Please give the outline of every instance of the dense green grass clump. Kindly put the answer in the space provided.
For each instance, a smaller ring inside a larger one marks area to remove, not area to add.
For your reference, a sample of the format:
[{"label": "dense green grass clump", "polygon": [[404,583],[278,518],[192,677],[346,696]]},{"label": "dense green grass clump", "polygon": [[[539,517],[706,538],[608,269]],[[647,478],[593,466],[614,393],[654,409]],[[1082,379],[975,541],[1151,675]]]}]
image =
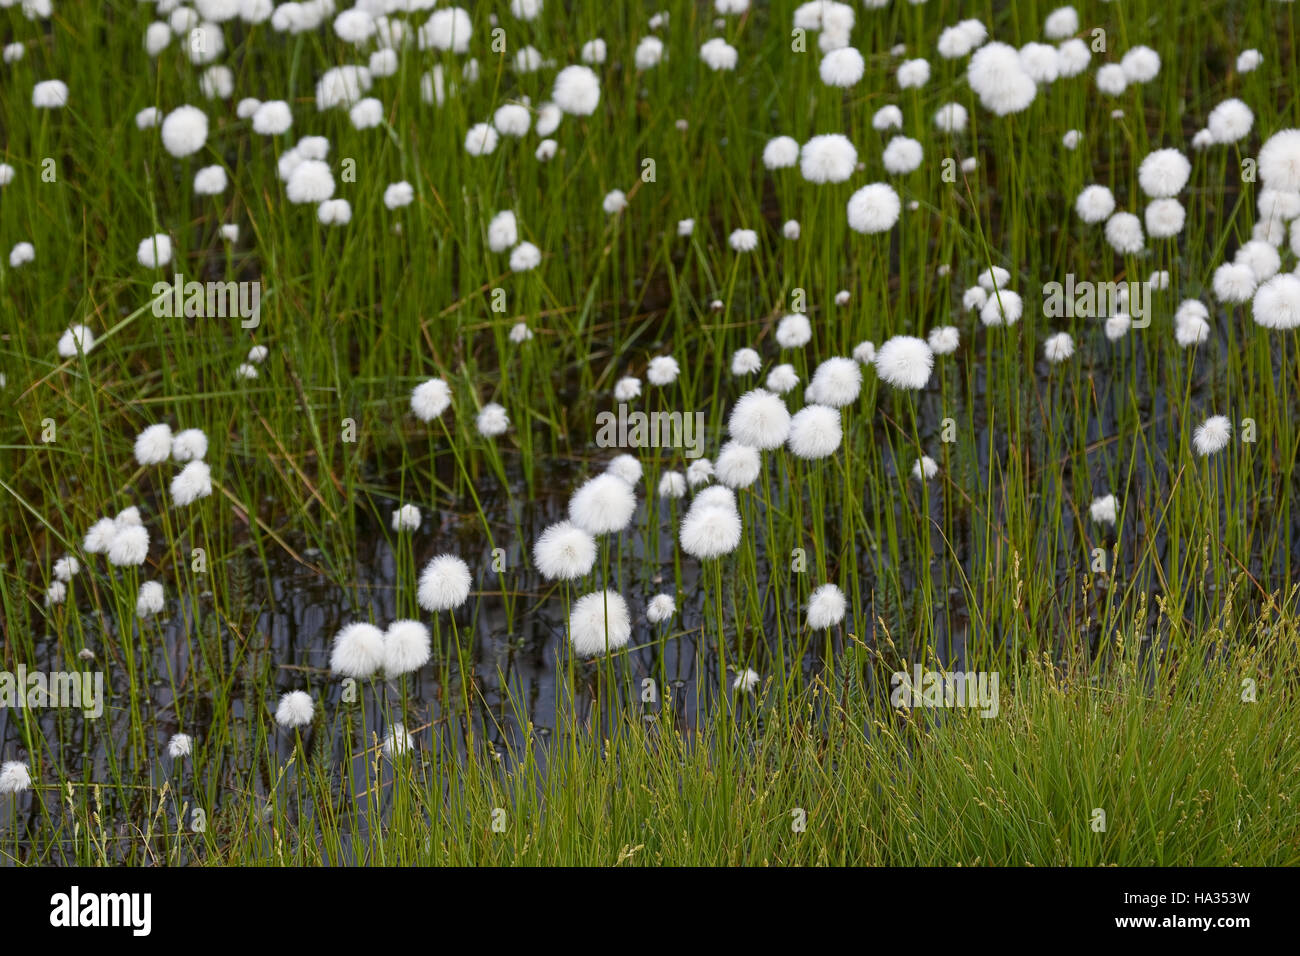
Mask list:
[{"label": "dense green grass clump", "polygon": [[201,779],[186,766],[138,797],[150,820],[140,831],[120,832],[102,817],[99,788],[73,787],[57,807],[53,792],[43,799],[47,837],[30,861],[316,865],[341,863],[595,865],[1296,865],[1300,837],[1295,724],[1297,620],[1291,613],[1261,621],[1254,651],[1229,650],[1227,634],[1205,635],[1212,654],[1159,665],[1139,638],[1116,639],[1107,673],[1030,662],[1009,674],[995,719],[971,710],[895,712],[868,686],[881,661],[863,649],[846,656],[833,684],[819,681],[780,714],[770,685],[738,703],[736,713],[685,734],[675,726],[672,699],[617,720],[598,741],[576,726],[550,737],[533,734],[517,749],[486,748],[470,760],[450,746],[391,762],[380,758],[377,738],[362,736],[357,712],[336,718],[355,758],[345,769],[300,738],[262,743],[279,756],[258,771],[267,791],[237,793],[199,834],[174,824],[204,802]]}]

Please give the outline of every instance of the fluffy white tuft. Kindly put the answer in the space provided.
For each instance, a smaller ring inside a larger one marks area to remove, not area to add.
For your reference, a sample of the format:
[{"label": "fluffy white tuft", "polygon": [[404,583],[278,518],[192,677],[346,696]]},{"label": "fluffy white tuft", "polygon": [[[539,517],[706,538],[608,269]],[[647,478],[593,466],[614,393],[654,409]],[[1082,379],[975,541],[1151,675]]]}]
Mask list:
[{"label": "fluffy white tuft", "polygon": [[742,395],[737,401],[731,412],[728,422],[729,435],[739,443],[758,449],[773,449],[779,447],[787,438],[791,424],[791,416],[783,400],[777,395],[763,389],[755,389]]},{"label": "fluffy white tuft", "polygon": [[538,571],[545,577],[552,580],[572,580],[589,574],[597,557],[596,542],[591,534],[574,524],[566,521],[549,526],[543,532],[534,545],[533,556]]},{"label": "fluffy white tuft", "polygon": [[826,458],[835,452],[841,444],[843,434],[840,411],[823,405],[811,404],[799,410],[791,419],[788,441],[788,447],[796,457],[807,460]]},{"label": "fluffy white tuft", "polygon": [[606,473],[590,479],[576,490],[570,500],[568,509],[569,517],[573,524],[593,535],[622,531],[630,523],[636,508],[636,500],[632,487],[624,480],[614,475]]},{"label": "fluffy white tuft", "polygon": [[580,657],[592,657],[622,648],[628,643],[631,635],[631,619],[625,599],[619,594],[611,590],[585,594],[576,601],[571,611],[569,625],[571,643],[575,653]]},{"label": "fluffy white tuft", "polygon": [[417,600],[422,609],[436,611],[452,609],[462,605],[468,598],[472,582],[470,571],[466,563],[458,557],[450,554],[443,554],[432,559],[422,572],[418,583]]},{"label": "fluffy white tuft", "polygon": [[810,597],[807,610],[806,623],[810,630],[826,630],[839,624],[844,619],[847,607],[847,601],[842,591],[835,584],[824,584],[817,588]]},{"label": "fluffy white tuft", "polygon": [[431,637],[427,626],[418,620],[403,619],[395,621],[389,625],[383,636],[383,671],[386,676],[393,677],[413,672],[427,663],[431,655]]},{"label": "fluffy white tuft", "polygon": [[896,388],[917,390],[926,387],[933,369],[934,353],[924,340],[910,336],[895,336],[883,343],[877,352],[875,364],[877,372],[883,381]]},{"label": "fluffy white tuft", "polygon": [[139,465],[146,466],[160,463],[168,458],[171,453],[173,438],[170,426],[164,423],[159,423],[146,428],[136,438],[134,444],[134,456]]},{"label": "fluffy white tuft", "polygon": [[1216,415],[1207,419],[1194,430],[1193,437],[1193,445],[1196,453],[1202,456],[1206,456],[1220,451],[1227,446],[1231,436],[1231,422],[1226,416]]},{"label": "fluffy white tuft", "polygon": [[739,545],[742,535],[742,525],[740,516],[734,505],[702,504],[699,499],[692,505],[682,523],[680,531],[680,544],[686,553],[702,561],[720,557],[733,551]]},{"label": "fluffy white tuft", "polygon": [[174,504],[183,507],[210,495],[212,491],[210,467],[205,461],[193,460],[186,464],[179,474],[174,477],[170,485],[170,492]]},{"label": "fluffy white tuft", "polygon": [[373,625],[365,622],[353,622],[340,629],[336,634],[331,651],[330,666],[334,672],[343,676],[361,679],[369,678],[382,667],[384,660],[384,633]]},{"label": "fluffy white tuft", "polygon": [[280,700],[275,715],[276,722],[282,727],[289,729],[301,727],[311,723],[314,713],[314,705],[310,696],[305,691],[298,690],[285,693]]}]

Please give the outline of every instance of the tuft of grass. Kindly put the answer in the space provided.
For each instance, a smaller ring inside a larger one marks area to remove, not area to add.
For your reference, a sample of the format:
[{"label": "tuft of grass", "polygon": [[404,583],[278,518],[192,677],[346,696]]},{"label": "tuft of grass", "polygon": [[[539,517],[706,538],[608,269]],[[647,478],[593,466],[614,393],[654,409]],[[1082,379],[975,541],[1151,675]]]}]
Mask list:
[{"label": "tuft of grass", "polygon": [[1034,865],[1296,865],[1300,819],[1291,784],[1299,767],[1294,723],[1287,715],[1297,690],[1298,619],[1291,610],[1260,622],[1249,650],[1221,634],[1204,636],[1212,652],[1162,661],[1138,634],[1117,635],[1104,673],[1082,661],[1063,667],[1044,660],[1027,662],[1010,675],[991,718],[974,709],[910,712],[890,707],[876,685],[887,671],[876,653],[857,643],[834,675],[779,703],[773,681],[735,701],[735,710],[684,733],[674,718],[681,702],[666,694],[660,704],[620,713],[594,737],[587,725],[544,736],[532,729],[518,744],[462,752],[452,744],[390,760],[357,705],[333,716],[344,738],[345,761],[321,748],[319,718],[309,745],[301,734],[256,734],[259,764],[236,778],[235,794],[198,834],[174,821],[204,802],[199,761],[132,794],[150,826],[123,834],[105,821],[103,787],[78,783],[40,796],[46,835],[26,863],[209,863],[227,865]]}]

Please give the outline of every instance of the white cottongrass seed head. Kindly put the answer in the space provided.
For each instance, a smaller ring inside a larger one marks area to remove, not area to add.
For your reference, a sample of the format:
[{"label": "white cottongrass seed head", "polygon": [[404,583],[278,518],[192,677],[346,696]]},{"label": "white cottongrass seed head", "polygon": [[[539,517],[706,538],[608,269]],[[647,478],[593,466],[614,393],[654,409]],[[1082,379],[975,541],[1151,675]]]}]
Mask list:
[{"label": "white cottongrass seed head", "polygon": [[924,388],[929,380],[934,365],[934,353],[924,340],[911,336],[901,335],[892,337],[881,345],[876,354],[875,366],[878,374],[883,381],[895,388],[917,390]]},{"label": "white cottongrass seed head", "polygon": [[309,694],[300,690],[286,692],[280,699],[275,714],[275,719],[278,725],[287,729],[293,729],[308,725],[312,722],[314,711],[314,704]]},{"label": "white cottongrass seed head", "polygon": [[827,583],[818,587],[810,597],[807,609],[806,622],[810,630],[825,630],[840,624],[844,619],[847,607],[846,597],[837,585]]},{"label": "white cottongrass seed head", "polygon": [[80,563],[76,557],[69,555],[65,555],[54,563],[52,571],[54,577],[58,580],[66,583],[80,571],[81,567]]},{"label": "white cottongrass seed head", "polygon": [[192,460],[186,464],[172,480],[170,486],[170,493],[174,504],[183,507],[210,495],[212,491],[210,466],[202,460]]},{"label": "white cottongrass seed head", "polygon": [[1075,347],[1072,337],[1066,332],[1059,332],[1048,337],[1044,344],[1044,353],[1046,358],[1050,363],[1057,364],[1064,362],[1074,354]]},{"label": "white cottongrass seed head", "polygon": [[848,200],[846,209],[848,223],[851,229],[860,233],[873,234],[889,230],[896,224],[901,212],[901,201],[896,191],[890,185],[883,183],[873,183],[859,189]]},{"label": "white cottongrass seed head", "polygon": [[718,479],[723,485],[735,489],[748,487],[756,481],[761,472],[761,453],[755,448],[732,440],[723,445],[715,460],[715,472]]},{"label": "white cottongrass seed head", "polygon": [[716,72],[731,71],[735,69],[738,61],[738,51],[719,36],[708,40],[702,44],[699,51],[700,57],[709,68]]},{"label": "white cottongrass seed head", "polygon": [[574,492],[568,506],[569,517],[573,524],[593,535],[597,535],[621,531],[630,523],[636,508],[636,501],[633,489],[626,481],[613,474],[606,473],[591,478]]},{"label": "white cottongrass seed head", "polygon": [[740,516],[734,505],[702,503],[697,497],[682,522],[680,532],[681,547],[688,554],[702,561],[718,558],[730,553],[738,547],[742,537],[742,524]]},{"label": "white cottongrass seed head", "polygon": [[169,112],[162,122],[160,132],[162,142],[168,153],[177,158],[182,158],[192,155],[202,149],[206,142],[209,128],[207,116],[198,108],[188,105],[184,105]]},{"label": "white cottongrass seed head", "polygon": [[960,332],[956,326],[942,326],[931,330],[927,336],[927,343],[935,355],[946,355],[955,352],[960,342]]},{"label": "white cottongrass seed head", "polygon": [[762,366],[762,359],[758,352],[752,348],[744,347],[733,353],[731,364],[731,371],[733,375],[738,377],[752,374],[758,372]]},{"label": "white cottongrass seed head", "polygon": [[810,404],[801,409],[792,417],[787,442],[789,449],[796,457],[806,460],[814,460],[829,457],[839,448],[843,435],[841,412],[826,405]]},{"label": "white cottongrass seed head", "polygon": [[617,380],[612,391],[615,400],[622,402],[632,401],[641,395],[642,384],[639,378],[627,376]]},{"label": "white cottongrass seed head", "polygon": [[799,385],[799,377],[793,365],[789,364],[779,364],[772,369],[765,380],[764,385],[767,390],[779,395],[787,394]]},{"label": "white cottongrass seed head", "polygon": [[749,229],[736,229],[728,236],[728,243],[734,251],[745,253],[751,252],[758,246],[758,236],[756,231]]},{"label": "white cottongrass seed head", "polygon": [[169,236],[165,234],[157,234],[140,241],[137,248],[137,261],[146,268],[157,268],[167,265],[172,259],[172,244]]},{"label": "white cottongrass seed head", "polygon": [[646,373],[646,379],[653,385],[663,387],[672,384],[677,378],[680,373],[680,365],[673,356],[657,356],[648,363]]},{"label": "white cottongrass seed head", "polygon": [[26,764],[18,761],[7,761],[0,765],[0,794],[16,794],[30,789],[32,783],[29,769]]},{"label": "white cottongrass seed head", "polygon": [[366,622],[354,622],[344,626],[336,633],[331,652],[330,667],[333,672],[342,676],[363,679],[369,678],[379,671],[384,661],[384,634],[378,627]]},{"label": "white cottongrass seed head", "polygon": [[931,479],[937,475],[938,470],[938,466],[934,459],[928,456],[923,455],[914,462],[911,472],[913,478],[919,481],[923,481]]},{"label": "white cottongrass seed head", "polygon": [[1098,184],[1094,184],[1086,187],[1081,191],[1076,199],[1075,206],[1076,213],[1085,223],[1094,224],[1103,222],[1113,213],[1116,205],[1113,194],[1109,188]]},{"label": "white cottongrass seed head", "polygon": [[782,135],[769,140],[764,147],[762,158],[765,167],[770,170],[774,170],[792,167],[798,163],[800,155],[800,146],[794,138],[787,135]]},{"label": "white cottongrass seed head", "polygon": [[420,510],[416,505],[407,503],[402,505],[394,511],[391,517],[391,526],[394,531],[401,532],[417,530],[420,526],[422,518]]},{"label": "white cottongrass seed head", "polygon": [[140,566],[146,561],[149,545],[149,535],[146,528],[139,524],[116,527],[107,551],[109,562],[116,567]]},{"label": "white cottongrass seed head", "polygon": [[392,622],[384,632],[382,669],[386,677],[395,677],[416,671],[430,660],[431,652],[431,636],[428,628],[421,620],[403,619]]},{"label": "white cottongrass seed head", "polygon": [[630,485],[636,485],[642,478],[644,469],[640,461],[633,455],[625,453],[617,456],[611,460],[607,466],[606,471],[624,480]]},{"label": "white cottongrass seed head", "polygon": [[556,76],[551,99],[563,112],[571,115],[586,116],[593,114],[600,100],[600,87],[597,75],[588,66],[572,65],[564,68]]},{"label": "white cottongrass seed head", "polygon": [[803,178],[809,182],[819,184],[844,182],[855,172],[857,161],[857,152],[851,141],[843,134],[833,133],[814,136],[803,145],[800,155],[800,167]]},{"label": "white cottongrass seed head", "polygon": [[1252,305],[1253,320],[1262,327],[1277,330],[1288,330],[1300,327],[1300,277],[1293,273],[1280,273],[1265,281],[1255,293]]},{"label": "white cottongrass seed head", "polygon": [[820,404],[838,408],[849,405],[856,401],[860,392],[862,381],[862,373],[860,365],[854,359],[837,356],[827,359],[818,366],[812,377],[810,385],[816,402]]},{"label": "white cottongrass seed head", "polygon": [[765,389],[755,389],[743,394],[733,407],[728,420],[728,432],[735,441],[757,449],[768,450],[781,446],[788,436],[791,424],[791,416],[783,398]]},{"label": "white cottongrass seed head", "polygon": [[811,340],[812,330],[810,321],[806,314],[797,312],[789,314],[782,318],[778,325],[775,336],[778,345],[783,349],[799,348],[805,345]]},{"label": "white cottongrass seed head", "polygon": [[657,493],[660,498],[671,499],[679,499],[685,496],[687,488],[686,478],[681,472],[671,470],[664,473],[660,478],[657,488]]},{"label": "white cottongrass seed head", "polygon": [[686,469],[686,480],[689,487],[693,488],[710,481],[713,477],[714,471],[712,462],[708,459],[702,458],[694,460]]},{"label": "white cottongrass seed head", "polygon": [[1185,187],[1191,172],[1191,164],[1185,155],[1173,148],[1157,149],[1148,154],[1139,166],[1138,177],[1139,184],[1144,193],[1151,198],[1165,198],[1174,196]]},{"label": "white cottongrass seed head", "polygon": [[536,268],[540,263],[542,258],[540,249],[533,243],[525,241],[516,246],[511,252],[509,259],[509,267],[514,272],[525,272]]},{"label": "white cottongrass seed head", "polygon": [[1254,114],[1248,105],[1238,98],[1230,98],[1217,104],[1207,116],[1206,127],[1213,142],[1219,144],[1226,144],[1238,142],[1248,134],[1253,126]]},{"label": "white cottongrass seed head", "polygon": [[535,542],[533,552],[534,562],[539,572],[549,580],[573,580],[584,576],[591,572],[597,557],[597,547],[594,536],[571,522],[563,521],[547,527]]},{"label": "white cottongrass seed head", "polygon": [[403,723],[394,721],[385,736],[382,747],[385,757],[390,759],[403,757],[412,751],[414,744],[413,738]]},{"label": "white cottongrass seed head", "polygon": [[496,437],[506,432],[509,427],[509,417],[504,407],[497,403],[488,403],[481,408],[476,417],[476,427],[479,433],[486,437]]},{"label": "white cottongrass seed head", "polygon": [[1101,524],[1115,525],[1117,518],[1117,500],[1114,493],[1092,499],[1089,509],[1090,517],[1095,522]]},{"label": "white cottongrass seed head", "polygon": [[646,607],[646,619],[653,624],[661,623],[672,618],[676,611],[675,601],[671,595],[662,593],[651,598]]},{"label": "white cottongrass seed head", "polygon": [[612,589],[585,594],[575,602],[571,610],[569,623],[570,639],[574,652],[580,657],[593,657],[625,647],[631,637],[631,619],[625,599]]},{"label": "white cottongrass seed head", "polygon": [[1194,429],[1193,436],[1193,444],[1195,452],[1204,457],[1222,450],[1228,445],[1231,435],[1232,426],[1230,421],[1226,416],[1216,415],[1208,418]]},{"label": "white cottongrass seed head", "polygon": [[165,605],[165,594],[162,584],[156,581],[147,581],[142,583],[138,591],[136,606],[136,614],[138,618],[145,619],[161,612]]},{"label": "white cottongrass seed head", "polygon": [[1118,254],[1134,255],[1143,251],[1145,240],[1141,222],[1136,215],[1126,212],[1116,212],[1107,219],[1104,232],[1107,241]]},{"label": "white cottongrass seed head", "polygon": [[159,423],[145,428],[135,439],[133,452],[136,460],[142,467],[162,463],[171,455],[173,442],[172,429],[165,423]]},{"label": "white cottongrass seed head", "polygon": [[432,378],[413,388],[410,403],[412,411],[421,421],[428,422],[442,415],[451,403],[451,390],[447,382],[440,378]]},{"label": "white cottongrass seed head", "polygon": [[432,559],[420,574],[417,595],[417,601],[422,608],[431,612],[453,609],[463,604],[468,598],[472,583],[471,574],[465,561],[455,555],[443,554]]}]

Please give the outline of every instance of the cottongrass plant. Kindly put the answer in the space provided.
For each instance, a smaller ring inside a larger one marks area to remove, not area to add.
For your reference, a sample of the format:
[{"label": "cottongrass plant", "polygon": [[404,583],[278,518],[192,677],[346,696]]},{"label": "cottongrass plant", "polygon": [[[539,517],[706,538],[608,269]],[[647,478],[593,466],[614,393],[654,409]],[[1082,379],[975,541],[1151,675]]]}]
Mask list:
[{"label": "cottongrass plant", "polygon": [[[489,12],[452,5],[417,11],[258,4],[227,18],[212,4],[41,22],[51,33],[35,73],[30,38],[7,50],[4,299],[13,315],[0,384],[14,405],[0,508],[23,547],[0,592],[17,660],[95,661],[126,701],[112,765],[145,768],[227,818],[200,840],[170,819],[158,839],[113,841],[123,858],[279,862],[935,861],[940,847],[962,862],[1288,862],[1294,815],[1241,803],[1179,822],[1187,768],[1275,792],[1286,767],[1240,741],[1283,741],[1279,723],[1213,695],[1217,649],[1292,688],[1291,494],[1294,465],[1300,138],[1276,93],[1293,81],[1284,5],[1254,20],[1197,5],[1108,4],[1098,15],[1114,49],[1090,51],[1080,8],[947,19],[937,5],[802,3],[778,24],[746,2],[718,2],[704,19],[680,3],[617,24],[521,0],[496,15],[531,34],[505,57],[492,56]],[[1103,774],[1088,784],[1120,806],[1138,791],[1163,808],[1164,850],[1125,832],[1111,842],[1020,840],[1040,819],[1065,819],[1068,788],[1026,793],[1023,770],[1066,779],[1053,755],[1091,753],[1069,725],[1137,741],[1124,788]],[[115,854],[60,829],[100,811],[46,726],[33,721],[0,745],[31,774],[14,802],[43,797],[42,844],[21,834],[21,860],[100,862]],[[897,714],[876,693],[890,672],[919,660],[1005,670],[1009,697],[997,722]],[[865,795],[862,821],[783,843],[730,783],[753,774],[765,793],[820,796],[827,766]],[[175,274],[262,283],[262,325],[145,313],[149,283]],[[593,416],[613,399],[647,412],[705,413],[700,448],[592,446]],[[1128,300],[1096,318],[1043,316],[1039,288],[1068,272],[1097,281],[1151,278],[1151,326]],[[976,754],[1001,802],[953,843],[918,791],[978,806],[952,753]],[[300,593],[299,574],[346,596],[287,661],[272,636]],[[133,76],[132,64],[186,95],[120,112],[86,70]],[[528,653],[560,671],[553,714],[518,685]],[[266,792],[233,795],[219,784],[232,759],[276,768]],[[483,812],[501,804],[540,823],[484,843]],[[229,673],[251,674],[252,721],[234,721]],[[174,708],[164,720],[139,691],[166,675]],[[139,782],[124,768],[102,793],[126,807]],[[717,811],[705,822],[684,812],[704,781]],[[658,709],[641,705],[635,679],[646,674],[664,691]],[[59,190],[38,181],[44,156],[59,158]],[[784,94],[771,102],[742,92],[776,78]],[[414,150],[413,131],[433,129],[443,149]],[[809,32],[807,56],[788,55],[793,26]],[[633,834],[620,818],[661,821],[654,834]]]}]

